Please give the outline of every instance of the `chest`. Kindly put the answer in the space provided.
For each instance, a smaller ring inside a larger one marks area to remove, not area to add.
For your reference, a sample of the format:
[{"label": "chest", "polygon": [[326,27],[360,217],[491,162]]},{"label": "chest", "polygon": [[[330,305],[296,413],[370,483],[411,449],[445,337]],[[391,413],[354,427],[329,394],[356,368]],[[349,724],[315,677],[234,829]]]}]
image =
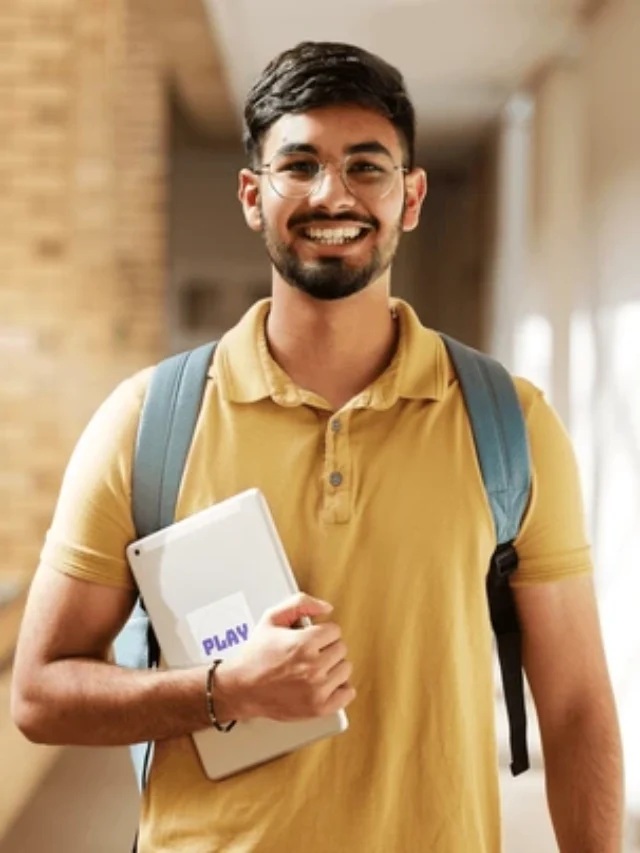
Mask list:
[{"label": "chest", "polygon": [[421,569],[422,587],[435,597],[458,582],[482,588],[494,541],[493,527],[463,403],[456,398],[435,405],[418,401],[401,401],[390,410],[355,409],[334,414],[306,406],[286,408],[267,400],[253,406],[235,406],[230,412],[218,409],[203,414],[185,470],[178,511],[182,517],[248,488],[259,487],[266,497],[301,587],[335,592],[332,586],[365,571],[369,590],[383,590],[391,577],[404,595],[410,592],[417,566]]}]

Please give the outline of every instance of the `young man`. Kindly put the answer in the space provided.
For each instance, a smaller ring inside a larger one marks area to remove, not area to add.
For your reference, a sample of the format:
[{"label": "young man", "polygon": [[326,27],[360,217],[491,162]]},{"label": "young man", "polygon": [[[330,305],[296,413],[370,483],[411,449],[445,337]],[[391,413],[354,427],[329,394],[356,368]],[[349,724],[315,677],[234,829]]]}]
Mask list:
[{"label": "young man", "polygon": [[[13,704],[14,719],[27,736],[40,742],[108,745],[153,740],[158,743],[143,804],[139,850],[190,853],[274,853],[303,846],[307,853],[497,853],[501,850],[490,634],[484,581],[495,538],[462,398],[440,337],[420,324],[408,304],[390,298],[390,269],[400,236],[416,227],[426,191],[426,174],[414,165],[414,114],[399,73],[378,58],[351,46],[305,43],[273,60],[249,95],[245,113],[249,167],[240,173],[240,200],[248,226],[263,235],[272,266],[273,299],[256,305],[220,342],[210,373],[199,424],[182,485],[177,516],[181,518],[254,485],[266,494],[303,594],[264,616],[241,657],[217,668],[214,703],[220,721],[260,716],[292,721],[350,706],[348,732],[219,783],[205,779],[189,735],[208,726],[204,667],[168,672],[123,670],[108,662],[109,647],[129,614],[135,594],[124,548],[134,537],[130,501],[131,450],[150,370],[123,383],[97,412],[72,457],[30,597],[16,659]],[[562,853],[620,853],[621,759],[617,722],[601,642],[575,464],[567,437],[538,390],[520,380],[517,388],[529,429],[534,485],[517,546],[521,561],[514,585],[524,636],[525,664],[541,722],[550,809]],[[308,629],[289,630],[302,614],[316,621]]]}]

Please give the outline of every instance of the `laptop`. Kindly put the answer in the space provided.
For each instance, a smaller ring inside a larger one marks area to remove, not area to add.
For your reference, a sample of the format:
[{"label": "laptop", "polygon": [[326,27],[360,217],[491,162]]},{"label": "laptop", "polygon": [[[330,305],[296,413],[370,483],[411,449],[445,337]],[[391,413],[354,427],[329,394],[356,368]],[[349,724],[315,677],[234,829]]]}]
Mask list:
[{"label": "laptop", "polygon": [[[130,544],[127,549],[127,556],[168,668],[178,668],[231,659],[239,653],[266,609],[278,604],[299,590],[264,496],[259,489],[250,489]],[[319,740],[345,731],[349,725],[346,714],[341,711],[327,716],[292,722],[283,722],[262,718],[240,721],[228,734],[212,729],[196,732],[192,736],[205,773],[211,780],[219,780],[286,754]]]}]

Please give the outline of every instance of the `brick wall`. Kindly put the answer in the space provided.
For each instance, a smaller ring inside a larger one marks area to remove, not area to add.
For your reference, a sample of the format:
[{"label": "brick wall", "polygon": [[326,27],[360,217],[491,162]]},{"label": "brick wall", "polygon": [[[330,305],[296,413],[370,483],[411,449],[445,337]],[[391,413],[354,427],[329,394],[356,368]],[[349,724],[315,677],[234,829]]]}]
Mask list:
[{"label": "brick wall", "polygon": [[122,377],[157,359],[165,349],[165,91],[158,54],[145,25],[152,0],[2,0],[0,7],[0,572],[31,571],[35,566],[67,458],[78,435],[96,405]]}]

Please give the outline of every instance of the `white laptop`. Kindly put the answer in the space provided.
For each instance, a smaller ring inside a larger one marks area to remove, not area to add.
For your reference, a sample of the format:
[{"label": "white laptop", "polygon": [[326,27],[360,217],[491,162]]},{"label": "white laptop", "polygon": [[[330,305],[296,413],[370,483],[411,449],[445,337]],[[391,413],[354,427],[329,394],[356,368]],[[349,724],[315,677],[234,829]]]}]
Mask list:
[{"label": "white laptop", "polygon": [[[250,489],[127,546],[127,557],[157,636],[164,659],[170,669],[232,658],[241,650],[264,611],[296,593],[298,588],[264,496],[258,489]],[[282,722],[259,718],[240,722],[227,734],[210,729],[194,733],[193,738],[206,775],[217,780],[290,752],[317,740],[343,732],[348,726],[346,714],[342,711],[328,716],[293,722]]]}]

